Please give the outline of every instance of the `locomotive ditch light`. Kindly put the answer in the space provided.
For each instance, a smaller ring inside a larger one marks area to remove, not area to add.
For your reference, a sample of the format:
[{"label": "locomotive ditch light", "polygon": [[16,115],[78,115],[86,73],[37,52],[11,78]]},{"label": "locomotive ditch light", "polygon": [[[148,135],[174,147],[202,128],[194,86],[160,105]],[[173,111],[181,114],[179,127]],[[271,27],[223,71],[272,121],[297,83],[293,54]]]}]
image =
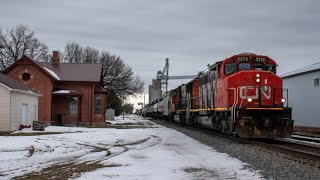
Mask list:
[{"label": "locomotive ditch light", "polygon": [[260,82],[260,78],[257,78],[256,81],[258,84]]},{"label": "locomotive ditch light", "polygon": [[248,98],[247,100],[249,103],[253,101],[253,99],[252,98]]},{"label": "locomotive ditch light", "polygon": [[286,102],[286,100],[287,99],[283,98],[281,100],[282,103]]},{"label": "locomotive ditch light", "polygon": [[259,78],[260,76],[259,72],[257,75],[256,73],[256,77]]}]

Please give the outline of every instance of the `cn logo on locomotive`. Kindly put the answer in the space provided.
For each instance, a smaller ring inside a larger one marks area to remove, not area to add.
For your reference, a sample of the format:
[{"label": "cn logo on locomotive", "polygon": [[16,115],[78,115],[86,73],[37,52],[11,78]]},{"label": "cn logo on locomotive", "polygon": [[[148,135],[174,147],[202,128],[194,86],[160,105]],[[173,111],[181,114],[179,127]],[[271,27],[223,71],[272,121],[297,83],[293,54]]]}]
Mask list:
[{"label": "cn logo on locomotive", "polygon": [[[259,87],[249,86],[243,86],[239,87],[240,98],[245,100],[249,98],[256,99],[260,98],[259,97]],[[261,93],[265,98],[269,100],[271,97],[271,87],[269,86],[264,86],[261,91]],[[252,90],[255,91],[253,95],[248,95],[248,90]]]}]

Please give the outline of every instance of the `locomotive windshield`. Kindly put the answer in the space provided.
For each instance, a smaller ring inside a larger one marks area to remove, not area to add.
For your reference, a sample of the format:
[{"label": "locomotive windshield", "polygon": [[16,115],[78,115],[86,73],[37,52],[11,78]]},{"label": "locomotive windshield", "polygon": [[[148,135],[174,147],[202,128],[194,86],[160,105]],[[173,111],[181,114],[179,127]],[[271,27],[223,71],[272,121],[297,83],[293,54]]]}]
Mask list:
[{"label": "locomotive windshield", "polygon": [[251,68],[251,67],[250,63],[239,63],[239,70],[250,70]]},{"label": "locomotive windshield", "polygon": [[237,67],[237,64],[235,63],[227,63],[229,64],[225,64],[225,71],[224,71],[226,75],[230,74],[236,71]]},{"label": "locomotive windshield", "polygon": [[263,70],[264,63],[263,65],[263,63],[254,63],[254,70]]},{"label": "locomotive windshield", "polygon": [[274,64],[267,64],[259,63],[255,62],[251,67],[251,63],[247,62],[241,62],[239,63],[227,63],[224,65],[224,69],[225,75],[229,75],[237,71],[248,70],[263,70],[270,71],[276,74],[276,65]]},{"label": "locomotive windshield", "polygon": [[271,71],[276,74],[276,66],[273,64],[266,64],[265,66],[265,70]]}]

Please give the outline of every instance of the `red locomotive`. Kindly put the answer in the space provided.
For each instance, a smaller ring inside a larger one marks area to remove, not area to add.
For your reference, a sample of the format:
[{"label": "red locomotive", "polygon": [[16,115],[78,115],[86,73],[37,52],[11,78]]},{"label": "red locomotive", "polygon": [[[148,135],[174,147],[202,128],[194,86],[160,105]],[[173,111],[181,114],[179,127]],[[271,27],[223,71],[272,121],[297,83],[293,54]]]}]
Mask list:
[{"label": "red locomotive", "polygon": [[290,137],[293,131],[293,124],[291,108],[287,106],[288,91],[282,88],[282,79],[276,75],[276,62],[267,56],[258,55],[251,53],[242,53],[225,59],[212,65],[208,65],[208,71],[200,74],[197,78],[172,90],[161,100],[153,103],[143,109],[143,113],[150,116],[154,116],[162,118],[192,126],[208,128],[217,130],[227,134],[235,134],[243,138],[279,138]]}]

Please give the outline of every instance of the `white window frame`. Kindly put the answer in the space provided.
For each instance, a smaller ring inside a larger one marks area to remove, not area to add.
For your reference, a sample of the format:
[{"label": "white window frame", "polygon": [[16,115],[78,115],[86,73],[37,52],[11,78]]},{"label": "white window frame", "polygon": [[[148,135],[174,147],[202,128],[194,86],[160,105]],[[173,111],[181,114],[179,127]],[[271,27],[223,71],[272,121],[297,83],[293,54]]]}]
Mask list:
[{"label": "white window frame", "polygon": [[[79,98],[77,97],[70,97],[69,100],[69,115],[78,115],[78,108]],[[71,98],[75,98],[75,100],[76,98],[75,103],[73,103],[71,102]]]},{"label": "white window frame", "polygon": [[319,86],[320,86],[320,78],[315,78],[314,81],[314,87]]},{"label": "white window frame", "polygon": [[[96,97],[95,100],[95,115],[101,115],[102,113],[102,98],[100,97]],[[97,100],[100,100],[100,106],[97,106]],[[97,113],[97,108],[100,108],[100,113]]]}]

